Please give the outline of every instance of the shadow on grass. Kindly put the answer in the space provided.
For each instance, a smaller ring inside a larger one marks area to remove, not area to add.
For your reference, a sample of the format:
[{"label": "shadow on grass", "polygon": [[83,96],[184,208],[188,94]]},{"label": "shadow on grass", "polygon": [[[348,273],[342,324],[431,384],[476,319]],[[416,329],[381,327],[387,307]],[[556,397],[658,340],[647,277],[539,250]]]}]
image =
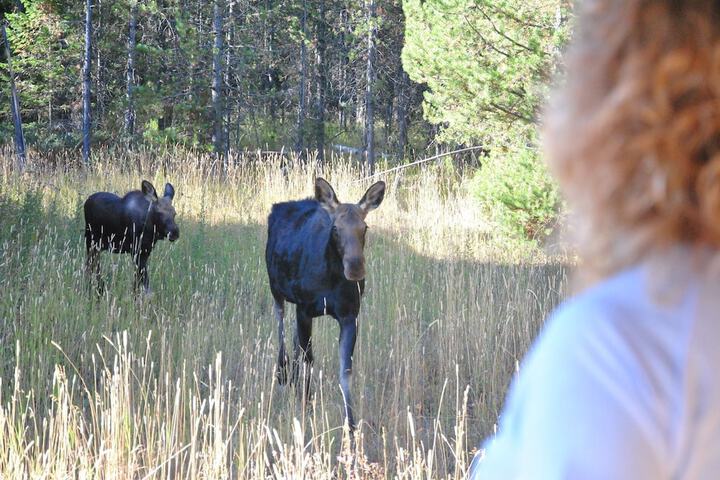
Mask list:
[{"label": "shadow on grass", "polygon": [[[12,379],[16,365],[21,367],[20,387],[3,380],[4,397],[17,387],[24,391],[51,392],[56,364],[79,376],[89,390],[101,388],[100,366],[112,368],[114,356],[127,348],[141,359],[135,378],[169,379],[169,384],[160,386],[160,394],[173,395],[173,379],[194,377],[196,390],[209,390],[217,355],[222,352],[220,364],[236,409],[242,404],[250,417],[269,407],[274,426],[290,435],[291,418],[298,410],[286,391],[279,393],[273,382],[277,343],[264,260],[266,226],[258,224],[209,224],[177,217],[182,235],[177,243],[159,242],[148,263],[153,297],[138,302],[132,293],[134,266],[129,255],[102,254],[101,262],[108,289],[100,300],[86,293],[83,271],[84,256],[83,221],[79,203],[74,215],[62,215],[53,204],[45,204],[41,194],[30,191],[21,199],[0,196],[0,288],[4,292],[0,301],[0,376]],[[361,310],[359,336],[355,353],[354,389],[358,413],[367,432],[366,452],[373,458],[382,458],[384,432],[399,438],[400,444],[421,441],[427,446],[435,443],[438,428],[450,436],[461,419],[467,419],[467,450],[491,432],[512,373],[545,319],[560,300],[566,281],[566,268],[561,265],[531,265],[440,259],[420,255],[408,247],[402,236],[373,231],[369,234],[367,291]],[[332,428],[342,424],[342,408],[337,383],[337,328],[333,320],[317,319],[313,335],[316,377],[324,372],[315,397],[324,402],[320,414]],[[34,407],[40,418],[50,406],[50,400],[40,393]],[[449,470],[453,466],[452,449],[441,447],[444,456],[438,459]],[[414,418],[414,439],[408,433],[408,417]],[[121,347],[123,330],[129,332],[127,347]],[[288,325],[294,323],[294,309],[288,309]]]}]

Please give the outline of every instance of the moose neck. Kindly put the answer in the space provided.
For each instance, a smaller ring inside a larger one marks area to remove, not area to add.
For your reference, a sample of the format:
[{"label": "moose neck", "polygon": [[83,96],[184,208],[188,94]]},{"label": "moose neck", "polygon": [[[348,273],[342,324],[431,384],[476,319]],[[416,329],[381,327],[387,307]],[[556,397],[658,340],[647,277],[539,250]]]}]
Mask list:
[{"label": "moose neck", "polygon": [[143,243],[148,242],[154,245],[158,240],[158,233],[153,221],[152,203],[149,203],[144,220],[142,234],[144,241]]},{"label": "moose neck", "polygon": [[344,272],[343,259],[339,252],[331,233],[332,225],[332,220],[327,228],[323,233],[326,239],[326,244],[324,257],[327,264],[327,270],[331,277],[338,277],[345,280]]}]

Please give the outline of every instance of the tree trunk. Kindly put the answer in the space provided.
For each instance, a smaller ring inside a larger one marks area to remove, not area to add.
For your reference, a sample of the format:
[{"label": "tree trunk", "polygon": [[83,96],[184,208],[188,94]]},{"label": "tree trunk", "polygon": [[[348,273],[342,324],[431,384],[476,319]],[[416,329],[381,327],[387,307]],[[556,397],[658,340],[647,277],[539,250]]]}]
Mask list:
[{"label": "tree trunk", "polygon": [[213,141],[215,154],[217,158],[222,157],[226,163],[224,140],[224,125],[222,81],[223,24],[223,0],[214,0],[213,17],[213,31],[214,35],[213,58],[212,99],[213,111]]},{"label": "tree trunk", "polygon": [[326,39],[325,16],[325,6],[324,1],[320,1],[318,15],[319,17],[316,26],[317,45],[316,50],[316,100],[315,104],[316,130],[316,138],[317,160],[320,165],[324,162],[325,136],[325,120],[324,116],[325,112],[326,81]]},{"label": "tree trunk", "polygon": [[229,92],[231,77],[231,45],[233,44],[235,29],[235,21],[233,13],[234,1],[229,4],[228,18],[226,25],[225,58],[225,67],[223,79],[223,83],[227,92],[225,100],[226,101],[225,116],[223,121],[224,149],[224,154],[229,163],[229,157],[231,125],[231,116],[232,108],[229,100],[233,95]]},{"label": "tree trunk", "polygon": [[341,129],[346,129],[348,122],[348,105],[352,96],[349,90],[350,62],[350,31],[349,12],[346,5],[341,12],[341,23],[342,27],[341,42],[341,58],[342,62],[341,71],[341,80],[339,104],[339,121]]},{"label": "tree trunk", "polygon": [[368,30],[367,39],[367,55],[366,78],[365,105],[365,154],[366,166],[371,175],[374,171],[375,166],[374,133],[374,122],[373,89],[376,77],[375,66],[376,47],[375,43],[376,29],[376,7],[375,0],[366,0]]},{"label": "tree trunk", "polygon": [[408,123],[407,118],[408,114],[409,92],[409,77],[400,64],[399,69],[400,70],[398,90],[396,105],[397,132],[396,155],[399,158],[404,158],[408,140],[407,132],[408,128]]},{"label": "tree trunk", "polygon": [[11,111],[14,127],[16,153],[18,158],[18,168],[20,172],[24,171],[26,163],[26,156],[25,143],[21,119],[19,102],[11,62],[11,54],[4,21],[0,23],[2,30],[2,37],[4,42],[11,92]]},{"label": "tree trunk", "polygon": [[301,23],[301,37],[300,54],[300,77],[298,89],[299,93],[297,121],[297,134],[295,150],[301,158],[304,158],[304,126],[306,114],[306,74],[307,68],[306,35],[307,5],[305,0],[302,1]]},{"label": "tree trunk", "polygon": [[395,109],[395,97],[393,96],[388,99],[385,105],[384,110],[384,125],[383,125],[385,145],[391,145],[392,124],[393,116]]},{"label": "tree trunk", "polygon": [[135,81],[136,36],[137,26],[138,0],[132,0],[130,11],[127,51],[126,88],[126,101],[127,103],[125,115],[125,124],[124,124],[128,147],[132,148],[135,132],[135,125],[136,115],[134,103],[133,92]]},{"label": "tree trunk", "polygon": [[274,3],[269,0],[265,0],[264,6],[266,14],[262,16],[263,20],[263,48],[267,56],[265,62],[265,74],[267,78],[268,86],[267,90],[270,100],[263,103],[263,107],[264,113],[269,114],[271,121],[275,123],[279,109],[281,112],[281,123],[284,123],[285,110],[279,108],[279,98],[280,92],[276,90],[275,86],[277,81],[276,77],[278,73],[276,66],[275,54],[274,50],[275,46],[275,36],[276,24],[272,12],[275,7]]},{"label": "tree trunk", "polygon": [[92,0],[86,0],[85,31],[85,50],[83,70],[83,87],[82,91],[83,103],[83,125],[82,129],[83,141],[83,161],[86,166],[89,166],[90,156],[91,116],[91,73],[92,13]]},{"label": "tree trunk", "polygon": [[[159,131],[163,131],[173,126],[174,116],[174,101],[163,98],[161,101],[162,105],[162,114],[157,120]],[[166,52],[169,48],[167,36],[167,29],[163,21],[158,21],[156,25],[155,33],[161,51]],[[173,22],[172,9],[168,7],[164,0],[156,0],[156,6],[162,18],[167,18],[169,22]],[[205,37],[201,29],[203,23],[201,17],[198,22],[198,28],[199,48],[205,49],[206,45],[202,43]],[[197,85],[195,78],[192,74],[193,66],[189,67],[190,73],[181,73],[180,75],[189,75],[191,79],[190,91],[194,92]],[[164,94],[162,86],[162,82],[157,82],[155,89],[156,94],[160,96]],[[204,85],[197,88],[204,88]],[[197,5],[206,5],[201,3]]]},{"label": "tree trunk", "polygon": [[96,0],[96,4],[93,7],[95,11],[95,22],[97,27],[93,31],[94,37],[92,41],[95,46],[95,50],[94,54],[96,57],[95,74],[95,99],[94,120],[96,126],[101,124],[105,114],[105,101],[103,79],[103,57],[101,49],[102,44],[100,36],[104,28],[103,24],[102,5],[102,0]]}]

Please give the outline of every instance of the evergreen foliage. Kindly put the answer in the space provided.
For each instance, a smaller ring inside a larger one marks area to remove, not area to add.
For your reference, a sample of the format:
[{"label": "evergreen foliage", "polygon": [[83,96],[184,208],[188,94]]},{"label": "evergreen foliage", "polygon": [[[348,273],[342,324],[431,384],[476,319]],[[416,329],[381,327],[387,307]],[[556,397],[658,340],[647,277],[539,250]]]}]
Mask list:
[{"label": "evergreen foliage", "polygon": [[[24,12],[11,13],[6,16],[10,26],[7,31],[13,54],[13,66],[20,98],[26,138],[30,145],[36,145],[41,148],[72,147],[80,138],[81,95],[82,29],[73,24],[73,15],[82,15],[82,8],[73,10],[56,2],[49,4],[40,0],[23,0]],[[0,93],[2,100],[2,117],[9,120],[3,122],[3,144],[12,140],[12,124],[10,120],[10,108],[9,91],[4,87]],[[8,74],[3,68],[3,75]]]},{"label": "evergreen foliage", "polygon": [[[305,92],[307,117],[302,126],[305,146],[343,144],[362,149],[359,133],[364,129],[367,26],[364,1],[270,0],[259,2],[243,0],[222,3],[221,87],[223,124],[232,149],[278,149],[292,145],[296,135],[301,43],[307,47]],[[96,0],[93,15],[92,107],[94,144],[122,143],[127,105],[127,49],[132,5],[137,4],[135,76],[131,91],[135,114],[134,130],[136,139],[149,144],[177,143],[204,150],[211,150],[215,112],[212,108],[211,89],[213,77],[213,3],[195,0]],[[84,11],[82,3],[65,0],[26,0],[0,3],[0,12],[7,21],[29,144],[41,150],[76,146],[80,139],[81,115],[81,80]],[[404,22],[399,0],[376,1],[378,14],[377,94],[373,101],[382,130],[377,136],[382,152],[395,148],[399,118],[397,106],[401,99],[405,105],[402,121],[423,125],[419,94],[415,84],[399,89],[403,71],[398,69]],[[0,143],[10,142],[8,91],[0,91]],[[299,24],[304,3],[308,17],[304,31]],[[431,138],[416,138],[415,148],[424,148]],[[4,64],[0,63],[0,75],[6,75]]]},{"label": "evergreen foliage", "polygon": [[529,149],[522,149],[513,151],[493,152],[475,174],[470,185],[472,192],[481,203],[486,213],[508,237],[517,239],[542,240],[552,231],[561,202],[557,186],[550,178],[545,164],[540,160],[535,152]]},{"label": "evergreen foliage", "polygon": [[406,19],[405,44],[402,55],[403,65],[412,80],[427,85],[423,105],[426,119],[439,127],[439,139],[458,144],[480,144],[489,152],[471,185],[488,214],[513,238],[542,239],[552,224],[559,208],[558,194],[538,151],[537,138],[538,111],[546,96],[549,82],[557,67],[558,53],[568,34],[567,22],[568,6],[565,0],[407,0],[403,3]]},{"label": "evergreen foliage", "polygon": [[490,148],[497,146],[534,144],[538,109],[545,97],[548,82],[555,68],[556,53],[567,35],[565,18],[567,14],[560,0],[405,0],[404,5],[406,20],[405,44],[402,55],[403,64],[411,79],[427,85],[423,107],[428,121],[441,126],[444,140],[460,143],[479,143]]}]

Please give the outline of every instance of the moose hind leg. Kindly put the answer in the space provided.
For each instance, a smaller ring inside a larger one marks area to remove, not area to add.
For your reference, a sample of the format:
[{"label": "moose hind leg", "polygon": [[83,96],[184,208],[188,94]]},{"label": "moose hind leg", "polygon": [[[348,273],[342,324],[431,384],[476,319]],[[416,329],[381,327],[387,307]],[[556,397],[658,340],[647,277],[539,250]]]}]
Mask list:
[{"label": "moose hind leg", "polygon": [[350,391],[350,385],[352,369],[353,354],[356,340],[357,326],[355,317],[340,319],[339,353],[340,367],[339,373],[341,390],[342,392],[348,426],[351,432],[355,430],[355,425],[352,406],[352,399]]},{"label": "moose hind leg", "polygon": [[294,355],[292,381],[297,384],[301,359],[304,365],[303,386],[303,391],[306,398],[310,395],[310,381],[311,369],[314,359],[312,351],[311,339],[312,329],[312,318],[302,306],[298,305],[296,309],[297,313],[296,329],[294,339]]},{"label": "moose hind leg", "polygon": [[95,289],[98,296],[102,296],[104,293],[104,283],[102,278],[99,259],[100,253],[99,249],[89,241],[88,241],[86,261],[85,269],[88,291],[92,291],[93,283],[94,283]]},{"label": "moose hind leg", "polygon": [[274,295],[273,294],[274,300],[273,309],[275,318],[278,326],[278,333],[279,345],[278,360],[276,370],[276,377],[279,384],[284,385],[287,383],[288,375],[287,369],[288,365],[288,357],[285,348],[284,310],[284,298]]}]

